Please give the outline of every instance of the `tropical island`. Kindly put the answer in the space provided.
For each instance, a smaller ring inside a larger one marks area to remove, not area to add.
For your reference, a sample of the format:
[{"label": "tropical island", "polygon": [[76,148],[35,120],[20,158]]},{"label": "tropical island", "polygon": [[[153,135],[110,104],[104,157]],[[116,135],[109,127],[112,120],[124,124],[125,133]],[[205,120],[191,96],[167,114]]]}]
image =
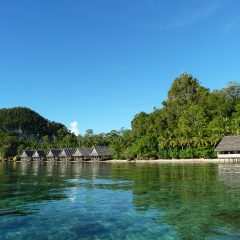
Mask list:
[{"label": "tropical island", "polygon": [[70,132],[64,124],[49,121],[32,110],[24,107],[18,107],[7,109],[0,109],[0,159],[12,159],[18,157],[24,149],[41,149],[60,148],[67,147],[72,148],[98,146],[108,146],[112,150],[114,159],[162,159],[215,158],[216,154],[214,149],[224,135],[240,135],[240,84],[231,81],[225,88],[211,91],[200,84],[200,82],[190,74],[184,73],[175,79],[168,93],[167,99],[163,102],[160,107],[156,108],[150,113],[141,112],[135,116],[131,123],[131,129],[113,130],[107,133],[95,134],[92,129],[87,130],[85,134],[77,136]]}]

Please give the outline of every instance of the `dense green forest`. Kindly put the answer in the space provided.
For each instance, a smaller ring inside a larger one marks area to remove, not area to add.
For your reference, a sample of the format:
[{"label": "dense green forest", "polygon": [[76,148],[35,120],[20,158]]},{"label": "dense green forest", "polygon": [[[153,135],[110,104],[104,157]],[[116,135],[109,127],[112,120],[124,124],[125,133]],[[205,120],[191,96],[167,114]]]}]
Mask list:
[{"label": "dense green forest", "polygon": [[131,129],[125,129],[118,131],[114,130],[108,133],[96,134],[91,130],[87,130],[84,135],[76,136],[70,133],[68,129],[63,125],[58,123],[50,122],[31,110],[26,108],[22,108],[4,109],[0,110],[0,154],[2,158],[12,157],[17,155],[25,148],[41,148],[45,149],[55,147],[70,147],[100,145],[109,145],[112,149],[114,153],[114,157],[118,159],[146,159],[169,158],[211,158],[215,157],[214,148],[224,135],[236,135],[240,134],[240,85],[235,82],[231,82],[223,89],[211,91],[200,85],[199,81],[191,75],[184,73],[175,79],[168,93],[167,99],[163,102],[159,108],[156,108],[150,113],[141,112],[135,116],[131,123]]},{"label": "dense green forest", "polygon": [[47,148],[52,145],[58,146],[62,146],[65,144],[74,144],[76,141],[76,136],[70,133],[69,131],[63,124],[52,122],[44,118],[37,113],[28,108],[16,107],[17,108],[5,109],[0,109],[0,157],[3,158],[13,157],[21,153],[23,149]]}]

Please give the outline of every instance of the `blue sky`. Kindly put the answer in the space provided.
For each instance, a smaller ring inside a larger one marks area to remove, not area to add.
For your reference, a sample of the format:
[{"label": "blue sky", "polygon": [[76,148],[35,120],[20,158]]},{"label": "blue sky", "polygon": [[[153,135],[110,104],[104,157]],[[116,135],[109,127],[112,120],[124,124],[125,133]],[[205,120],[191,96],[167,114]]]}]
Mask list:
[{"label": "blue sky", "polygon": [[123,0],[119,1],[109,0],[9,0],[0,2],[0,107],[26,106],[33,109],[49,119],[63,123],[69,126],[72,121],[77,121],[81,133],[90,128],[97,132],[102,132],[123,127],[128,128],[134,115],[141,111],[150,112],[154,106],[158,107],[165,98],[173,80],[182,72],[189,72],[199,79],[202,84],[212,89],[221,88],[228,82],[240,80],[239,62],[240,52],[240,1],[236,0],[135,0]]}]

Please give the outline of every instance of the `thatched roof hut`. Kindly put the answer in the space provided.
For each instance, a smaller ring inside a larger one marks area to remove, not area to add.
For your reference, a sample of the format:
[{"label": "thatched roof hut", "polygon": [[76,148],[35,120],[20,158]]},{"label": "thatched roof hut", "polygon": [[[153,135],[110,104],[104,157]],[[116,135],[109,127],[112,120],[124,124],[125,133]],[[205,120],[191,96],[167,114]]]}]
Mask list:
[{"label": "thatched roof hut", "polygon": [[95,159],[104,160],[111,159],[112,157],[112,153],[109,147],[105,146],[95,146],[92,151],[90,155],[91,157],[91,158]]},{"label": "thatched roof hut", "polygon": [[85,160],[90,159],[90,154],[92,149],[90,148],[83,147],[81,148],[77,148],[74,154],[73,155],[74,159],[81,159]]},{"label": "thatched roof hut", "polygon": [[61,149],[50,149],[47,154],[47,156],[46,154],[47,159],[58,159],[60,154],[62,151]]},{"label": "thatched roof hut", "polygon": [[42,150],[36,150],[32,156],[33,160],[44,160],[46,157],[46,155],[44,151]]},{"label": "thatched roof hut", "polygon": [[76,151],[76,149],[72,148],[64,148],[59,155],[60,160],[61,159],[64,159],[69,160],[73,158],[73,155]]},{"label": "thatched roof hut", "polygon": [[34,150],[24,150],[20,156],[21,160],[32,160],[32,157],[34,153]]},{"label": "thatched roof hut", "polygon": [[240,136],[225,136],[218,145],[215,150],[217,152],[240,152]]}]

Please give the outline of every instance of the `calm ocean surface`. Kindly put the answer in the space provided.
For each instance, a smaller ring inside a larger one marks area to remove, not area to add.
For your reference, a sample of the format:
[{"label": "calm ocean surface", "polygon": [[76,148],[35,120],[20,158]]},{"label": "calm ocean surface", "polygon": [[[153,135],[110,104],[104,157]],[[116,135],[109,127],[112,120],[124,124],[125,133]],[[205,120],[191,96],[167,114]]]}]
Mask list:
[{"label": "calm ocean surface", "polygon": [[0,240],[7,240],[111,240],[153,240],[157,239],[166,240],[176,239],[193,240],[203,239],[220,240],[240,239],[240,164],[180,164],[176,165],[124,164],[111,164],[107,163],[95,164],[46,164],[42,165],[36,164],[12,164],[0,163]]}]

